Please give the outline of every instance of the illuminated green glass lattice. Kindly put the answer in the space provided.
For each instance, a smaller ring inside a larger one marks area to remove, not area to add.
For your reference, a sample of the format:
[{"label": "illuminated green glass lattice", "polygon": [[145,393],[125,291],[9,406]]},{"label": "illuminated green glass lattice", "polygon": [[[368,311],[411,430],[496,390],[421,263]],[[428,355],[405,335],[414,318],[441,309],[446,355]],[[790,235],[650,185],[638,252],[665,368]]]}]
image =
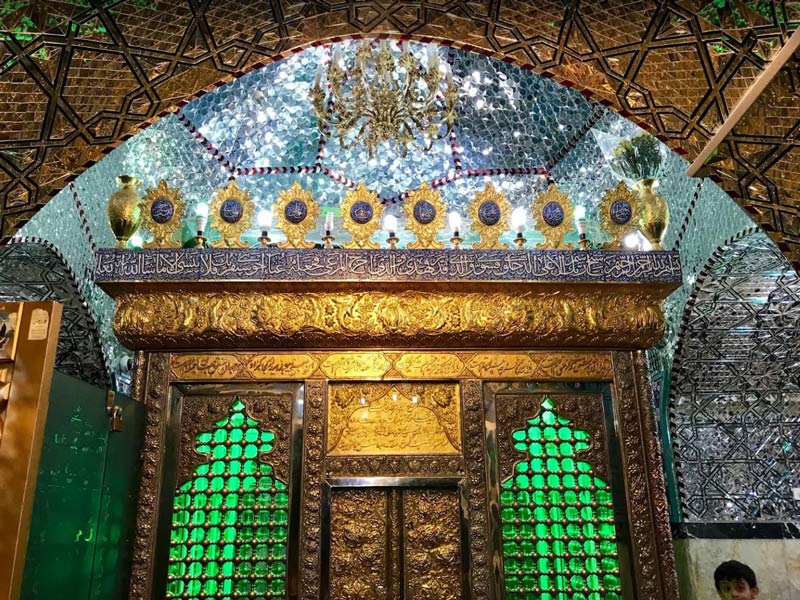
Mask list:
[{"label": "illuminated green glass lattice", "polygon": [[245,406],[238,398],[231,408],[229,416],[216,423],[216,429],[198,435],[196,448],[199,453],[209,455],[210,461],[197,467],[194,478],[178,488],[174,502],[168,575],[167,597],[195,599],[208,598],[228,600],[241,597],[263,599],[285,597],[286,589],[288,520],[288,495],[286,483],[276,478],[272,466],[258,460],[258,456],[274,449],[274,432],[258,430],[258,423],[244,413]]},{"label": "illuminated green glass lattice", "polygon": [[528,455],[528,459],[515,463],[514,474],[501,484],[501,513],[506,599],[511,600],[621,600],[621,592],[612,496],[608,484],[592,475],[592,465],[575,458],[576,453],[590,446],[590,435],[586,432],[569,427],[570,421],[557,415],[552,399],[545,398],[540,415],[527,421],[529,428],[513,431],[512,436],[515,449]]}]

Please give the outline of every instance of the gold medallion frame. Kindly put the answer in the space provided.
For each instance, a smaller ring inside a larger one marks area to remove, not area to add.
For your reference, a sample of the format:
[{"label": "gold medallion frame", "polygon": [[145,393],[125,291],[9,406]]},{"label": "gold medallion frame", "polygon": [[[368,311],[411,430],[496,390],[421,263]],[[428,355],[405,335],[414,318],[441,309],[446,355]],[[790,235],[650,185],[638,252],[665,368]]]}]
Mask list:
[{"label": "gold medallion frame", "polygon": [[[181,240],[176,241],[173,239],[176,232],[181,230],[185,211],[185,203],[179,189],[170,187],[163,178],[155,188],[148,188],[144,195],[144,227],[149,230],[153,237],[152,241],[143,243],[145,248],[179,248],[182,244]],[[165,199],[173,205],[173,214],[166,223],[158,223],[152,218],[151,211],[153,204],[160,199]]]},{"label": "gold medallion frame", "polygon": [[[537,196],[532,206],[532,214],[537,228],[545,238],[546,242],[537,244],[537,248],[566,249],[571,249],[574,245],[562,242],[564,235],[573,230],[573,207],[568,194],[559,190],[555,184],[550,184],[547,190]],[[559,225],[551,226],[544,221],[543,214],[544,207],[550,202],[554,202],[560,205],[563,211],[563,219]]]},{"label": "gold medallion frame", "polygon": [[[295,181],[289,189],[281,190],[273,212],[278,224],[278,228],[282,230],[286,237],[286,241],[278,243],[279,248],[303,248],[307,249],[314,248],[315,243],[305,240],[306,236],[316,227],[316,219],[320,216],[321,208],[315,200],[312,192],[303,188],[299,183]],[[308,215],[299,223],[293,223],[286,218],[285,209],[292,200],[298,200],[306,205]]]},{"label": "gold medallion frame", "polygon": [[[216,190],[209,206],[209,216],[212,226],[219,231],[221,239],[212,243],[212,247],[237,247],[241,248],[248,247],[247,242],[242,242],[240,238],[246,229],[250,228],[253,217],[254,208],[249,191],[238,187],[235,181],[231,180],[225,187]],[[235,223],[229,223],[222,219],[219,213],[223,203],[228,200],[236,200],[242,205],[242,217]]]},{"label": "gold medallion frame", "polygon": [[[499,238],[507,229],[511,212],[511,205],[505,194],[494,188],[493,183],[488,183],[484,189],[475,194],[468,208],[468,212],[472,229],[480,236],[480,240],[472,245],[472,249],[508,249],[507,244],[499,242]],[[495,202],[499,209],[500,217],[497,223],[493,225],[486,225],[480,220],[479,212],[481,205],[488,201]]]},{"label": "gold medallion frame", "polygon": [[[602,229],[611,234],[612,240],[603,246],[607,249],[621,249],[624,238],[629,233],[638,229],[638,223],[641,210],[639,196],[627,186],[625,182],[619,181],[615,187],[605,191],[598,207],[599,216]],[[617,224],[611,217],[610,211],[614,202],[620,199],[626,201],[630,204],[632,212],[630,220],[624,224]]]},{"label": "gold medallion frame", "polygon": [[[406,227],[416,235],[416,240],[407,245],[407,249],[444,249],[444,242],[436,241],[435,237],[445,224],[446,207],[439,192],[431,189],[427,183],[423,183],[418,190],[411,192],[403,207],[406,219]],[[421,223],[414,217],[414,208],[419,201],[428,201],[434,208],[436,213],[432,221],[426,224]]]},{"label": "gold medallion frame", "polygon": [[[368,189],[364,183],[359,183],[356,189],[347,192],[340,204],[343,222],[342,226],[352,236],[352,241],[344,244],[344,248],[365,249],[376,249],[380,247],[379,243],[371,241],[371,237],[381,228],[381,215],[383,207],[377,193]],[[353,220],[350,213],[352,208],[358,202],[366,202],[372,209],[372,216],[368,222],[362,224]]]}]

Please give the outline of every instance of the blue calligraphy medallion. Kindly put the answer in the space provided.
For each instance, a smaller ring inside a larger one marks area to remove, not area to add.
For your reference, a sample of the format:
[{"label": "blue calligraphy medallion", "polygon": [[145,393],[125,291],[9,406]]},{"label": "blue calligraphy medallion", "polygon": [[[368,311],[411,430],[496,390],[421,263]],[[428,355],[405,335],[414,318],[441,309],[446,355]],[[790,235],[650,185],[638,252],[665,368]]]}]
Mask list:
[{"label": "blue calligraphy medallion", "polygon": [[631,205],[628,201],[620,199],[613,202],[610,208],[609,214],[612,221],[618,225],[625,225],[631,220],[633,213]]},{"label": "blue calligraphy medallion", "polygon": [[369,222],[373,216],[373,210],[371,205],[364,201],[356,201],[350,209],[350,217],[355,223],[363,225]]},{"label": "blue calligraphy medallion", "polygon": [[431,203],[425,200],[419,200],[414,206],[413,214],[416,221],[417,221],[421,224],[426,225],[432,222],[436,216],[436,209]]},{"label": "blue calligraphy medallion", "polygon": [[308,213],[308,209],[304,201],[298,200],[291,200],[286,206],[284,213],[286,218],[290,223],[297,224],[301,223],[306,218]]},{"label": "blue calligraphy medallion", "polygon": [[478,213],[479,220],[486,226],[491,226],[495,225],[499,222],[501,214],[500,213],[500,209],[497,203],[493,201],[485,201],[479,206]]},{"label": "blue calligraphy medallion", "polygon": [[240,201],[233,199],[227,199],[222,204],[219,211],[219,214],[223,221],[230,224],[235,224],[243,217],[243,207]]},{"label": "blue calligraphy medallion", "polygon": [[167,223],[174,216],[174,207],[171,201],[164,198],[157,198],[152,204],[150,208],[150,213],[153,221],[159,224]]},{"label": "blue calligraphy medallion", "polygon": [[542,217],[546,224],[552,227],[557,227],[564,221],[564,211],[561,205],[556,202],[553,201],[546,203],[542,210]]}]

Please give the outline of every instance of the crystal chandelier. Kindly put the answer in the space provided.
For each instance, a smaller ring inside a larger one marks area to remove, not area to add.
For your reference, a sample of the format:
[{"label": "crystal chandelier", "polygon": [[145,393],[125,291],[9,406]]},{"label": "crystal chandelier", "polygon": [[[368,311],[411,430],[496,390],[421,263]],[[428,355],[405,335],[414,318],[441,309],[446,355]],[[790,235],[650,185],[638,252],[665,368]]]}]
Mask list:
[{"label": "crystal chandelier", "polygon": [[349,149],[358,144],[366,145],[371,158],[382,143],[389,143],[404,157],[410,145],[429,151],[433,142],[449,135],[457,117],[455,107],[459,95],[445,64],[440,66],[437,48],[429,48],[427,69],[411,55],[408,44],[403,44],[401,57],[396,63],[388,42],[383,41],[375,47],[371,41],[364,41],[357,46],[352,67],[346,69],[340,53],[336,51],[326,73],[327,87],[322,84],[323,67],[321,66],[311,91],[311,98],[320,131],[338,139],[342,148]]}]

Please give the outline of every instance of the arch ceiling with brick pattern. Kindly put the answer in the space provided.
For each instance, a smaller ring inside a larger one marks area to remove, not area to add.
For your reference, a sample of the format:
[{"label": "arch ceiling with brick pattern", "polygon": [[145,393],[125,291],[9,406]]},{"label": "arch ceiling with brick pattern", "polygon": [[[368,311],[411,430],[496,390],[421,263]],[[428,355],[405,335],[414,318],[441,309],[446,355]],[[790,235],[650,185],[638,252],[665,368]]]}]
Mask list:
[{"label": "arch ceiling with brick pattern", "polygon": [[[82,0],[35,0],[25,3],[3,3],[0,12],[0,114],[4,115],[0,144],[0,230],[4,239],[11,236],[72,178],[147,123],[209,89],[264,64],[287,56],[299,48],[338,38],[384,35],[440,42],[489,55],[553,77],[612,107],[693,159],[800,22],[797,3],[727,0],[723,3],[687,0],[656,2],[630,1],[579,1],[446,0],[412,1],[134,0],[97,2]],[[800,264],[800,101],[798,87],[800,56],[791,58],[722,143],[702,173],[713,177],[762,225],[796,267]]]}]

